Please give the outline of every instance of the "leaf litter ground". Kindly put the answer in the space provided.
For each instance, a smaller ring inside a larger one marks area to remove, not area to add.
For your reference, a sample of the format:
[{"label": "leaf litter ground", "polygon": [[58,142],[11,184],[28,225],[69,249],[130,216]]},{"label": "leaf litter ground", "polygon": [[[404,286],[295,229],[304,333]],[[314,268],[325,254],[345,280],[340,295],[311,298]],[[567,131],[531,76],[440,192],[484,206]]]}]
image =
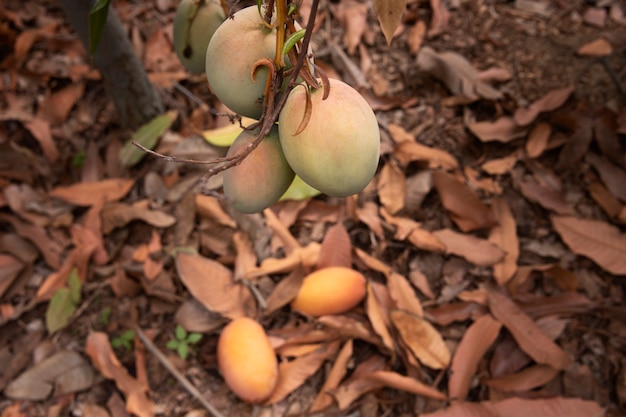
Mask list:
[{"label": "leaf litter ground", "polygon": [[[193,389],[225,416],[254,415],[400,416],[521,415],[614,416],[626,414],[626,315],[623,307],[626,269],[625,57],[623,48],[626,32],[623,1],[499,1],[409,1],[402,25],[388,47],[370,4],[344,0],[323,4],[314,41],[317,62],[330,74],[358,88],[377,112],[383,138],[381,166],[376,178],[360,196],[341,200],[319,197],[283,202],[259,215],[237,215],[220,198],[218,177],[199,187],[204,168],[133,155],[128,169],[118,157],[131,133],[121,128],[97,73],[88,66],[84,51],[53,2],[7,2],[0,10],[3,73],[0,124],[0,362],[1,416],[207,415]],[[228,125],[202,76],[189,76],[177,61],[171,47],[171,27],[176,1],[164,0],[153,3],[118,2],[115,6],[152,79],[161,91],[174,122],[160,139],[157,151],[184,158],[211,159],[224,154],[224,148],[210,146],[197,133]],[[215,349],[218,333],[228,319],[245,315],[261,320],[281,360],[279,385],[266,406],[251,407],[234,398],[217,372]],[[312,318],[296,315],[288,307],[308,270],[329,265],[349,265],[363,272],[369,282],[366,301],[348,314]],[[204,335],[185,362],[165,346],[176,337],[176,325]],[[180,385],[175,376],[185,375],[191,386]]]}]

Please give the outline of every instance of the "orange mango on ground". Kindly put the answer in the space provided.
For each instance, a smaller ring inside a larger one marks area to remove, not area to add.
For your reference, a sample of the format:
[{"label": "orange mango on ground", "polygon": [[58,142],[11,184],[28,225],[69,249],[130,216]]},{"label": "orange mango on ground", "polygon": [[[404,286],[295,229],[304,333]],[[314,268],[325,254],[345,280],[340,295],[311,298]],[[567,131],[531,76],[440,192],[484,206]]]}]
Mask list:
[{"label": "orange mango on ground", "polygon": [[296,297],[291,304],[292,309],[312,316],[318,316],[343,313],[358,305],[364,299],[366,292],[366,279],[360,272],[346,267],[335,266],[320,269],[313,272],[304,278],[302,285]]},{"label": "orange mango on ground", "polygon": [[241,399],[250,403],[261,403],[269,397],[277,384],[278,376],[278,365],[276,355],[262,326],[255,320],[246,317],[242,317],[233,320],[223,329],[218,341],[217,352],[218,367],[228,387]]}]

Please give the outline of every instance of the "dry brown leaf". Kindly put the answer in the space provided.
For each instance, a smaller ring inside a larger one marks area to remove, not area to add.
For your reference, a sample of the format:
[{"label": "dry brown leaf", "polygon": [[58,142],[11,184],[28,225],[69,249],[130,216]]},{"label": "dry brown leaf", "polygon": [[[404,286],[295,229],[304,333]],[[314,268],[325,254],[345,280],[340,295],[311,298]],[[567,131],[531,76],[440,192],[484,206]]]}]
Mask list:
[{"label": "dry brown leaf", "polygon": [[317,323],[324,325],[327,328],[336,331],[337,334],[344,338],[347,337],[364,340],[373,345],[383,349],[385,348],[380,339],[373,331],[366,318],[362,316],[332,315],[325,316],[317,317]]},{"label": "dry brown leaf", "polygon": [[412,161],[423,161],[428,162],[428,167],[432,169],[454,169],[459,166],[458,161],[450,154],[442,150],[430,147],[414,142],[402,142],[395,147],[394,156],[404,165],[405,165]]},{"label": "dry brown leaf", "polygon": [[354,54],[358,45],[362,42],[362,38],[367,28],[367,13],[369,9],[369,4],[361,3],[352,0],[344,2],[343,8],[345,29],[343,41],[349,54],[352,55]]},{"label": "dry brown leaf", "polygon": [[381,220],[378,214],[379,208],[378,204],[372,201],[368,201],[364,203],[362,207],[356,207],[356,213],[357,219],[367,225],[369,228],[377,237],[382,238],[384,235],[384,233]]},{"label": "dry brown leaf", "polygon": [[215,312],[232,319],[248,315],[252,298],[249,288],[242,284],[233,281],[233,272],[218,262],[211,259],[178,251],[176,258],[176,268],[180,279],[192,295],[209,310]]},{"label": "dry brown leaf", "polygon": [[552,216],[551,220],[554,228],[569,248],[578,255],[586,256],[591,259],[602,268],[611,273],[617,275],[626,275],[626,233],[621,233],[618,228],[602,221],[576,218],[565,216]]},{"label": "dry brown leaf", "polygon": [[73,83],[45,97],[43,101],[39,105],[38,116],[43,118],[53,126],[57,126],[65,122],[71,110],[79,99],[83,96],[85,86],[85,82],[76,82],[78,83]]},{"label": "dry brown leaf", "polygon": [[348,368],[348,362],[352,359],[353,349],[353,340],[349,338],[344,344],[340,350],[325,380],[323,385],[308,411],[310,413],[318,412],[328,407],[333,404],[334,400],[332,396],[329,392],[337,388],[347,372]]},{"label": "dry brown leaf", "polygon": [[517,269],[517,263],[519,255],[519,242],[517,234],[517,227],[515,219],[507,203],[502,199],[496,198],[492,200],[492,209],[498,223],[495,227],[491,229],[488,240],[502,249],[505,254],[503,260],[493,265],[494,277],[499,285],[504,285],[512,278]]},{"label": "dry brown leaf", "polygon": [[176,223],[176,218],[162,211],[149,209],[143,204],[138,204],[130,205],[123,203],[112,203],[105,206],[102,211],[102,233],[107,234],[119,227],[123,227],[132,221],[137,220],[141,220],[157,228],[168,228]]},{"label": "dry brown leaf", "polygon": [[498,378],[485,379],[484,383],[490,387],[506,392],[526,392],[542,386],[546,384],[556,377],[561,371],[553,368],[548,365],[535,365],[524,369],[517,373]]},{"label": "dry brown leaf", "polygon": [[429,47],[422,47],[419,52],[416,59],[418,67],[423,71],[442,81],[454,95],[461,96],[471,100],[476,100],[482,98],[496,100],[503,96],[500,92],[479,79],[478,72],[466,58],[456,52],[446,51],[439,53]]},{"label": "dry brown leaf", "polygon": [[296,267],[301,266],[307,269],[313,268],[317,262],[321,248],[320,244],[316,242],[310,242],[307,246],[298,248],[290,253],[286,258],[268,258],[263,261],[259,267],[252,269],[246,274],[246,278],[250,279],[264,275],[269,275],[289,272],[295,269]]},{"label": "dry brown leaf", "polygon": [[352,267],[352,246],[350,238],[347,231],[342,223],[336,223],[327,230],[321,245],[320,251],[316,267],[318,269],[334,266]]},{"label": "dry brown leaf", "polygon": [[531,318],[527,315],[511,300],[506,296],[495,291],[489,290],[488,295],[489,308],[494,317],[500,321],[509,331],[515,339],[522,350],[526,353],[538,363],[549,365],[556,369],[565,370],[572,364],[572,360],[567,352],[563,350],[551,340]]},{"label": "dry brown leaf", "polygon": [[540,205],[546,209],[562,215],[574,214],[574,210],[561,193],[559,189],[544,181],[536,176],[527,176],[520,179],[518,174],[513,174],[514,183],[519,189],[522,194],[528,199]]},{"label": "dry brown leaf", "polygon": [[369,268],[374,270],[380,272],[386,276],[392,273],[393,269],[388,265],[383,262],[377,258],[367,253],[359,248],[355,248],[355,251],[360,260]]},{"label": "dry brown leaf", "polygon": [[0,297],[2,297],[6,291],[11,285],[17,277],[20,272],[24,267],[24,264],[18,259],[11,255],[0,253]]},{"label": "dry brown leaf", "polygon": [[388,327],[390,322],[389,313],[384,304],[379,300],[380,294],[377,298],[377,294],[382,290],[380,287],[376,287],[373,282],[369,281],[367,285],[366,312],[369,320],[374,330],[380,337],[384,345],[390,352],[394,352],[395,344]]},{"label": "dry brown leaf", "polygon": [[390,296],[395,303],[396,308],[408,311],[421,317],[423,316],[423,309],[421,303],[415,293],[414,289],[408,280],[403,276],[393,271],[387,278],[387,285]]},{"label": "dry brown leaf", "polygon": [[439,195],[444,208],[450,213],[452,219],[462,231],[470,231],[480,229],[489,228],[495,225],[495,219],[492,212],[476,195],[467,185],[459,181],[452,175],[442,171],[433,172],[433,183]]},{"label": "dry brown leaf", "polygon": [[598,57],[610,55],[613,51],[612,45],[604,38],[598,38],[579,47],[576,53],[581,56],[592,57]]},{"label": "dry brown leaf", "polygon": [[540,113],[553,111],[561,107],[575,90],[574,86],[570,86],[559,89],[556,89],[549,92],[526,108],[518,108],[515,113],[514,116],[515,123],[520,126],[526,126],[532,123]]},{"label": "dry brown leaf", "polygon": [[428,31],[428,36],[432,38],[443,32],[448,25],[449,17],[450,14],[444,2],[440,0],[430,0],[430,4],[432,12],[430,27]]},{"label": "dry brown leaf", "polygon": [[126,411],[141,417],[151,417],[155,415],[155,405],[146,395],[146,388],[136,379],[132,377],[119,361],[112,350],[110,342],[106,333],[98,332],[91,332],[87,338],[85,349],[86,354],[90,357],[92,362],[96,368],[105,378],[114,380],[118,388],[123,392],[126,397]]},{"label": "dry brown leaf", "polygon": [[[144,275],[148,280],[152,280],[156,278],[163,270],[163,261],[162,256],[158,256],[163,248],[161,244],[160,236],[156,230],[152,230],[151,238],[149,242],[146,247],[148,256],[146,258],[143,265],[143,269]],[[155,257],[150,255],[158,255]]]},{"label": "dry brown leaf", "polygon": [[406,193],[404,172],[400,168],[392,159],[391,161],[384,165],[380,173],[377,184],[378,194],[382,205],[390,212],[394,214],[401,210],[404,206],[405,195]]},{"label": "dry brown leaf", "polygon": [[542,122],[535,125],[530,132],[527,139],[525,147],[526,153],[530,158],[536,158],[540,156],[546,149],[549,141],[552,129],[550,123]]},{"label": "dry brown leaf", "polygon": [[52,163],[56,162],[60,154],[53,137],[49,123],[41,118],[35,118],[31,120],[23,122],[24,127],[29,130],[29,131],[38,142],[47,160]]},{"label": "dry brown leaf", "polygon": [[421,363],[426,366],[433,369],[444,369],[449,365],[451,356],[450,352],[440,333],[429,323],[422,318],[412,313],[401,310],[392,310],[390,315],[393,326],[398,332],[401,339],[404,343]]},{"label": "dry brown leaf", "polygon": [[332,342],[327,344],[310,354],[302,356],[290,361],[284,361],[279,364],[279,372],[277,384],[272,394],[265,402],[265,404],[274,404],[280,401],[300,386],[310,377],[317,372],[326,360],[335,355],[339,348],[339,342]]},{"label": "dry brown leaf", "polygon": [[501,187],[500,182],[495,179],[481,175],[480,171],[470,166],[464,166],[463,172],[467,181],[470,186],[478,191],[479,190],[491,195],[501,195],[503,192],[502,185]]},{"label": "dry brown leaf", "polygon": [[589,184],[587,188],[590,195],[593,199],[604,211],[608,215],[610,219],[616,219],[620,214],[624,207],[624,205],[602,184],[598,181],[594,181]]},{"label": "dry brown leaf", "polygon": [[379,371],[374,371],[363,378],[383,383],[387,387],[408,392],[417,395],[435,399],[438,400],[446,400],[446,396],[444,394],[432,387],[428,386],[414,378],[391,371]]},{"label": "dry brown leaf", "polygon": [[482,170],[489,174],[494,175],[500,175],[508,173],[512,170],[519,160],[519,155],[517,151],[511,154],[502,158],[495,159],[485,162],[481,167]]},{"label": "dry brown leaf", "polygon": [[377,17],[388,45],[391,45],[392,40],[395,33],[402,21],[402,17],[406,8],[407,0],[373,0],[373,2]]},{"label": "dry brown leaf", "polygon": [[426,23],[422,20],[417,20],[414,25],[410,29],[408,35],[407,43],[409,47],[409,51],[413,54],[416,54],[420,49],[423,43],[426,32]]},{"label": "dry brown leaf", "polygon": [[465,116],[465,123],[468,128],[477,138],[483,142],[488,142],[495,141],[504,143],[508,143],[516,139],[524,137],[527,132],[527,128],[520,126],[510,117],[506,116],[502,116],[494,121],[482,121],[478,122],[473,120],[470,116]]},{"label": "dry brown leaf", "polygon": [[598,173],[604,184],[612,194],[626,204],[626,171],[611,162],[606,158],[590,152],[586,156],[586,161],[590,163]]},{"label": "dry brown leaf", "polygon": [[235,281],[245,277],[248,271],[256,267],[257,263],[257,256],[254,250],[252,242],[248,234],[239,230],[233,234],[232,240],[235,247],[236,255],[234,270],[234,275]]},{"label": "dry brown leaf", "polygon": [[475,236],[456,232],[450,229],[443,229],[433,232],[434,236],[442,242],[446,247],[446,253],[453,254],[465,258],[467,261],[479,266],[490,266],[502,260],[505,254],[504,251],[497,246],[484,239],[479,238]]},{"label": "dry brown leaf", "polygon": [[387,358],[381,355],[373,354],[358,364],[349,379],[342,384],[336,389],[331,392],[338,404],[339,409],[343,410],[349,407],[357,398],[366,393],[382,387],[384,385],[379,382],[365,379],[364,377],[373,372],[384,370],[386,367]]},{"label": "dry brown leaf", "polygon": [[498,337],[502,324],[487,314],[480,317],[471,325],[466,330],[453,356],[450,369],[451,373],[448,384],[448,388],[450,399],[454,401],[464,401],[467,397],[472,379],[477,371],[480,362],[486,353]]},{"label": "dry brown leaf", "polygon": [[407,240],[417,248],[420,249],[433,252],[445,252],[446,248],[445,244],[438,239],[433,233],[424,229],[420,225],[410,232],[407,238]]},{"label": "dry brown leaf", "polygon": [[298,266],[287,275],[278,282],[266,300],[266,307],[263,313],[264,315],[268,315],[288,304],[295,298],[301,286],[304,275],[304,271],[302,267]]},{"label": "dry brown leaf", "polygon": [[136,182],[132,179],[128,179],[116,178],[114,179],[106,179],[98,182],[86,183],[77,183],[67,186],[59,186],[50,191],[50,195],[61,199],[75,205],[82,206],[90,206],[102,202],[111,202],[119,200],[127,194]]},{"label": "dry brown leaf", "polygon": [[235,228],[237,227],[237,223],[222,209],[217,198],[211,196],[200,194],[196,194],[195,197],[196,210],[199,216],[211,218],[219,224],[230,227]]},{"label": "dry brown leaf", "polygon": [[513,417],[553,417],[557,416],[578,417],[599,417],[604,415],[604,411],[602,407],[594,401],[590,401],[574,398],[553,397],[546,399],[537,399],[511,398],[499,401],[487,401],[475,403],[468,402],[462,403],[456,403],[449,407],[432,413],[421,414],[421,417],[496,417],[500,416]]}]

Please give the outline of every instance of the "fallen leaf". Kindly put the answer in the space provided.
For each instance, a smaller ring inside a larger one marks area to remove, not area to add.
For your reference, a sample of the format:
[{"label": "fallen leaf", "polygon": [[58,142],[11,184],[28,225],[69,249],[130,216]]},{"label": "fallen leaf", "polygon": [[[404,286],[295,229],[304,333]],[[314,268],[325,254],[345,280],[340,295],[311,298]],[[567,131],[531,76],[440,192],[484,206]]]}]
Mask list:
[{"label": "fallen leaf", "polygon": [[374,330],[380,337],[385,347],[392,352],[394,351],[395,344],[388,327],[389,323],[389,314],[382,302],[378,299],[377,294],[381,289],[376,287],[373,282],[369,281],[367,284],[366,310],[367,316]]},{"label": "fallen leaf", "polygon": [[486,240],[471,235],[459,233],[449,229],[443,229],[433,232],[434,236],[442,242],[446,247],[446,253],[453,254],[465,258],[467,261],[479,266],[491,266],[500,261],[504,258],[505,254],[502,249]]},{"label": "fallen leaf", "polygon": [[414,142],[403,142],[398,145],[394,151],[394,156],[404,165],[405,165],[412,161],[423,161],[428,162],[428,167],[432,169],[454,169],[458,167],[458,161],[450,154],[442,150],[430,147]]},{"label": "fallen leaf", "polygon": [[422,20],[417,20],[413,26],[409,30],[407,42],[409,46],[409,50],[412,54],[416,54],[420,49],[423,43],[426,32],[426,23]]},{"label": "fallen leaf", "polygon": [[508,173],[513,169],[519,160],[519,156],[517,152],[511,154],[502,158],[495,159],[485,162],[481,167],[482,170],[489,174],[494,175],[500,175]]},{"label": "fallen leaf", "polygon": [[248,287],[240,283],[234,282],[232,271],[216,261],[199,255],[194,255],[179,251],[176,256],[176,268],[179,277],[185,286],[194,297],[208,309],[231,319],[248,316],[248,309],[252,296]]},{"label": "fallen leaf", "polygon": [[303,267],[299,266],[294,269],[285,277],[278,282],[266,300],[266,307],[263,313],[264,315],[268,315],[288,304],[295,298],[301,286],[305,274],[304,273]]},{"label": "fallen leaf", "polygon": [[550,123],[540,122],[542,123],[538,123],[533,127],[528,136],[525,147],[526,153],[530,158],[537,158],[546,150],[552,130]]},{"label": "fallen leaf", "polygon": [[602,268],[611,273],[617,275],[626,275],[626,234],[620,232],[618,228],[604,222],[596,220],[582,219],[566,216],[552,216],[551,220],[555,230],[557,231],[567,246],[575,253],[579,255],[585,256],[591,259]]},{"label": "fallen leaf", "polygon": [[412,313],[401,310],[393,310],[390,314],[391,321],[394,327],[398,332],[401,339],[404,343],[421,363],[426,366],[433,369],[441,369],[445,368],[449,365],[451,356],[450,352],[441,335],[432,325],[422,318]]},{"label": "fallen leaf", "polygon": [[500,416],[513,417],[553,417],[557,416],[578,417],[599,417],[604,415],[604,410],[600,405],[593,401],[584,400],[577,398],[552,397],[547,399],[537,399],[511,398],[499,401],[487,401],[475,403],[468,402],[462,403],[456,403],[447,408],[431,413],[427,413],[421,414],[421,417],[496,417]]},{"label": "fallen leaf", "polygon": [[155,414],[155,404],[146,396],[146,388],[136,379],[132,377],[120,362],[113,351],[107,334],[100,332],[93,332],[88,335],[85,348],[86,354],[90,357],[93,364],[96,368],[105,378],[113,380],[120,391],[122,391],[126,397],[126,411],[141,417],[153,417]]},{"label": "fallen leaf", "polygon": [[377,189],[380,201],[385,208],[394,215],[404,207],[404,202],[406,191],[404,173],[397,164],[393,160],[382,167],[377,184]]},{"label": "fallen leaf", "polygon": [[369,228],[373,233],[381,239],[384,235],[383,226],[380,218],[378,214],[379,208],[378,204],[371,201],[367,201],[360,207],[356,207],[356,215],[358,220],[362,222],[369,227]]},{"label": "fallen leaf", "polygon": [[488,240],[502,249],[505,254],[503,260],[493,265],[494,277],[499,285],[503,285],[511,279],[517,270],[517,263],[520,251],[519,246],[519,240],[517,234],[517,227],[515,219],[507,203],[503,199],[497,198],[492,199],[492,210],[498,224],[491,229]]},{"label": "fallen leaf", "polygon": [[38,142],[47,160],[52,163],[56,162],[60,154],[53,137],[49,123],[41,118],[34,118],[31,120],[23,122],[24,127],[29,130],[29,131]]},{"label": "fallen leaf", "polygon": [[471,100],[476,100],[479,98],[494,100],[500,99],[503,95],[497,90],[479,79],[478,72],[466,58],[456,52],[446,51],[438,53],[433,49],[429,47],[422,47],[419,52],[416,61],[420,70],[429,74],[443,82],[454,95],[462,96]]},{"label": "fallen leaf", "polygon": [[432,15],[428,35],[431,38],[440,34],[448,26],[449,16],[450,14],[444,2],[440,0],[430,0],[430,6],[432,11]]},{"label": "fallen leaf", "polygon": [[353,351],[353,340],[350,339],[344,343],[335,359],[331,368],[327,375],[323,385],[308,411],[310,413],[318,412],[328,407],[333,404],[334,400],[332,396],[329,392],[337,388],[347,372],[348,368],[348,362],[352,359]]},{"label": "fallen leaf", "polygon": [[519,126],[526,126],[532,123],[540,113],[553,111],[561,107],[567,100],[574,91],[576,87],[570,86],[553,90],[549,92],[541,98],[534,102],[529,106],[525,108],[518,108],[514,114],[514,121]]},{"label": "fallen leaf", "polygon": [[3,392],[8,398],[34,401],[42,401],[47,399],[51,396],[61,396],[85,390],[92,386],[96,380],[93,369],[89,364],[79,353],[67,350],[58,352],[36,364],[9,383]]},{"label": "fallen leaf", "polygon": [[219,224],[230,227],[236,228],[237,224],[234,219],[223,210],[217,198],[202,194],[196,194],[195,197],[196,210],[199,216],[212,219]]},{"label": "fallen leaf", "polygon": [[594,153],[590,152],[586,154],[586,161],[589,162],[598,173],[602,181],[610,192],[616,197],[624,203],[626,203],[626,171],[618,166],[614,164],[607,159]]},{"label": "fallen leaf", "polygon": [[524,313],[515,303],[506,296],[495,291],[487,290],[489,308],[494,317],[501,322],[509,331],[515,339],[522,350],[535,360],[537,363],[549,365],[556,369],[562,370],[567,368],[572,364],[572,360],[567,352],[563,350],[550,339],[529,316]]},{"label": "fallen leaf", "polygon": [[347,380],[336,389],[331,391],[331,395],[336,399],[340,410],[345,410],[358,398],[368,392],[371,392],[384,386],[385,385],[381,382],[365,378],[370,373],[385,369],[387,359],[384,356],[373,354],[358,364],[350,378]]},{"label": "fallen leaf", "polygon": [[442,171],[435,171],[433,174],[433,183],[441,199],[443,206],[450,214],[452,219],[462,231],[470,231],[480,229],[489,228],[495,225],[495,219],[492,212],[476,195],[467,185],[459,181],[452,175]]},{"label": "fallen leaf", "polygon": [[446,396],[438,390],[423,383],[414,378],[391,371],[384,371],[375,371],[365,376],[365,379],[381,382],[384,386],[399,390],[405,391],[417,395],[443,401],[446,400]]},{"label": "fallen leaf", "polygon": [[2,297],[7,290],[12,284],[17,277],[20,272],[24,267],[23,263],[15,257],[11,255],[0,253],[0,297]]},{"label": "fallen leaf", "polygon": [[274,404],[282,400],[288,395],[300,386],[310,377],[317,372],[326,360],[335,355],[339,348],[339,342],[332,342],[324,345],[320,348],[312,353],[302,356],[290,361],[284,361],[279,364],[278,377],[278,382],[272,394],[265,402],[265,404]]},{"label": "fallen leaf", "polygon": [[97,182],[87,183],[76,183],[69,186],[59,186],[50,191],[50,195],[61,199],[75,205],[82,206],[90,206],[102,202],[111,202],[119,200],[125,196],[134,185],[135,180],[129,179],[116,178],[114,179],[108,179]]},{"label": "fallen leaf", "polygon": [[612,45],[604,38],[598,38],[579,47],[576,53],[581,56],[592,57],[598,57],[610,55],[613,51]]},{"label": "fallen leaf", "polygon": [[166,228],[176,224],[176,218],[162,211],[148,209],[141,204],[130,205],[123,203],[113,203],[105,206],[102,211],[102,232],[105,234],[111,233],[114,229],[125,226],[132,221],[137,220],[141,220],[157,228]]},{"label": "fallen leaf", "polygon": [[522,194],[528,199],[540,205],[546,209],[562,215],[574,214],[574,210],[570,204],[565,199],[559,190],[544,181],[538,180],[537,176],[527,176],[519,179],[519,175],[515,174],[513,176],[514,183],[519,189]]},{"label": "fallen leaf", "polygon": [[[369,9],[369,4],[360,3],[356,1],[347,1],[343,3],[343,13],[345,29],[343,41],[350,56],[354,54],[358,45],[362,42],[362,38],[367,28],[367,13]],[[373,3],[376,7],[376,2]]]},{"label": "fallen leaf", "polygon": [[39,106],[38,116],[42,117],[53,126],[57,126],[66,121],[71,110],[79,99],[83,96],[85,87],[85,82],[76,82],[78,83],[73,83],[51,94],[46,96]]},{"label": "fallen leaf", "polygon": [[374,0],[373,2],[377,17],[388,45],[391,45],[394,33],[401,23],[403,14],[404,14],[406,8],[407,0]]},{"label": "fallen leaf", "polygon": [[486,379],[484,382],[487,386],[506,392],[526,392],[542,386],[554,379],[561,371],[548,365],[533,365],[517,373],[497,378]]},{"label": "fallen leaf", "polygon": [[350,268],[352,267],[352,246],[350,236],[342,223],[336,223],[327,230],[321,245],[319,256],[317,262],[316,268],[319,269],[335,266],[340,266]]},{"label": "fallen leaf", "polygon": [[450,399],[454,401],[465,401],[467,397],[472,379],[476,373],[479,364],[482,359],[499,335],[502,324],[487,314],[485,314],[472,323],[465,332],[453,356],[450,368],[451,373],[448,384],[448,388]]},{"label": "fallen leaf", "polygon": [[395,308],[405,310],[421,317],[423,316],[423,309],[421,304],[415,293],[413,288],[410,283],[405,277],[398,273],[392,272],[387,278],[387,285],[390,296],[395,303]]},{"label": "fallen leaf", "polygon": [[502,116],[493,121],[473,121],[470,116],[465,116],[465,123],[468,128],[477,138],[483,142],[488,142],[495,141],[504,143],[508,143],[525,136],[527,132],[527,128],[519,125],[510,116]]}]

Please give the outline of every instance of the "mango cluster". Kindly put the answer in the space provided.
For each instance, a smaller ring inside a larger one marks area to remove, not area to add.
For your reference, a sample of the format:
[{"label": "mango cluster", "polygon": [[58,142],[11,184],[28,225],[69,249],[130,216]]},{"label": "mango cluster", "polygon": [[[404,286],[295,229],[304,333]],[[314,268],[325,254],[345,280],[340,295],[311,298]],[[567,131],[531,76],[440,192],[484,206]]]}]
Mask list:
[{"label": "mango cluster", "polygon": [[[245,213],[259,212],[276,202],[287,189],[296,175],[314,188],[330,196],[343,197],[360,192],[372,179],[378,167],[380,147],[380,135],[376,116],[364,98],[354,89],[340,80],[329,79],[330,91],[326,95],[323,86],[315,89],[303,82],[291,90],[278,118],[277,124],[254,151],[240,164],[224,172],[224,193],[234,208]],[[257,120],[262,117],[265,90],[269,72],[266,66],[256,66],[260,60],[275,60],[277,28],[265,23],[257,7],[251,6],[240,10],[224,21],[214,30],[208,25],[200,36],[204,39],[186,43],[200,46],[206,44],[204,67],[210,88],[219,100],[237,114]],[[228,156],[236,155],[253,142],[259,132],[245,130],[235,141],[229,150]],[[194,26],[199,19],[181,19],[175,21],[175,33],[198,34]],[[210,0],[182,0],[181,6],[186,3],[202,4],[209,14]],[[293,68],[293,63],[285,56],[286,70]],[[312,52],[308,51],[309,67],[313,68]],[[178,47],[188,44],[178,42],[174,44]]]}]

